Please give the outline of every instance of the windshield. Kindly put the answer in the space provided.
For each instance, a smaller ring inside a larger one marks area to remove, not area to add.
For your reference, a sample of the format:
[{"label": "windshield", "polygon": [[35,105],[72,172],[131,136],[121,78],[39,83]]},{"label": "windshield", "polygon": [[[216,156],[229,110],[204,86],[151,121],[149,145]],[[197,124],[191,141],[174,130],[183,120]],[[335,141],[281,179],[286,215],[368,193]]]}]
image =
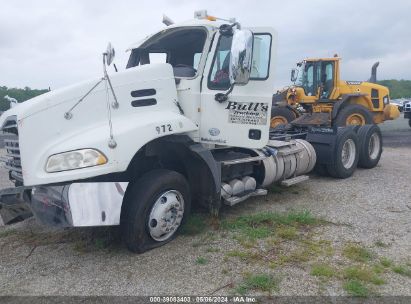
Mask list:
[{"label": "windshield", "polygon": [[176,77],[190,78],[196,76],[198,67],[201,57],[206,39],[207,33],[205,29],[200,27],[185,27],[181,28],[176,28],[161,32],[150,39],[138,48],[133,49],[128,63],[127,68],[153,63],[168,63],[172,65],[175,78]]}]

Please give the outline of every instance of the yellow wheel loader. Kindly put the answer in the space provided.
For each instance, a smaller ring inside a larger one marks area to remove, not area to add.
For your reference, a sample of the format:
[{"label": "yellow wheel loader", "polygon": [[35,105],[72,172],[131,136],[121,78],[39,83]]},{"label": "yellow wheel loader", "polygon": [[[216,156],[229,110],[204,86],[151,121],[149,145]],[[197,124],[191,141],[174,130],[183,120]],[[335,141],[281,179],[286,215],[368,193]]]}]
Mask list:
[{"label": "yellow wheel loader", "polygon": [[271,116],[271,128],[291,122],[296,125],[307,126],[336,126],[376,124],[399,117],[399,112],[397,107],[389,103],[389,91],[387,87],[376,84],[376,72],[379,62],[375,63],[372,68],[371,77],[367,82],[361,81],[345,81],[340,79],[340,58],[336,56],[331,58],[307,59],[297,63],[297,69],[292,69],[291,80],[294,84],[273,95],[273,106]]}]

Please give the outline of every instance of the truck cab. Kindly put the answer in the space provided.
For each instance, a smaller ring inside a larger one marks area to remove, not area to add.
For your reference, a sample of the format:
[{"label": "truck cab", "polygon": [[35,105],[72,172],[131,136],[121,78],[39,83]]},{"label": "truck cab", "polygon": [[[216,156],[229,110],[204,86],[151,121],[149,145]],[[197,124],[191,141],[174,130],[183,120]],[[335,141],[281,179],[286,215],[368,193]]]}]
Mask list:
[{"label": "truck cab", "polygon": [[140,43],[131,46],[129,60],[127,65],[128,69],[159,62],[170,64],[175,78],[178,103],[185,116],[195,123],[199,128],[191,133],[193,140],[201,143],[256,148],[264,147],[268,139],[268,125],[270,109],[270,90],[274,81],[274,60],[276,44],[276,32],[270,28],[251,28],[253,36],[252,68],[248,83],[243,85],[235,85],[232,90],[228,102],[221,103],[215,100],[216,94],[223,93],[230,89],[231,83],[229,78],[230,52],[232,45],[233,36],[222,33],[219,29],[224,26],[224,22],[205,19],[197,19],[188,23],[170,26]]}]

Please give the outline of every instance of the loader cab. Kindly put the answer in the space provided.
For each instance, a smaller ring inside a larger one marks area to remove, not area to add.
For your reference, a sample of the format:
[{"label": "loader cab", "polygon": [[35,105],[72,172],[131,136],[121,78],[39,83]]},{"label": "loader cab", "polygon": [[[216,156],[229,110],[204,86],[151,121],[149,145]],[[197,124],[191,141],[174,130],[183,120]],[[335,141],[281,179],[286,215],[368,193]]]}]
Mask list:
[{"label": "loader cab", "polygon": [[296,65],[299,66],[299,76],[295,84],[303,89],[305,97],[305,100],[317,100],[321,102],[321,99],[325,101],[333,98],[334,89],[337,87],[338,67],[338,58],[328,58],[330,59],[310,60],[308,59]]}]

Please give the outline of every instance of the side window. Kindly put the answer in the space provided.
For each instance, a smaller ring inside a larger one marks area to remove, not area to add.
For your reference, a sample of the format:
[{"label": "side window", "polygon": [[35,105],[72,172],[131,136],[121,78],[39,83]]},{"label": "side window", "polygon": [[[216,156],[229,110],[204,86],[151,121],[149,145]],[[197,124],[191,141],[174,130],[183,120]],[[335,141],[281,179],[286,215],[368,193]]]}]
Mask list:
[{"label": "side window", "polygon": [[267,79],[269,75],[270,56],[271,46],[271,34],[254,34],[253,51],[252,65],[252,69],[250,77],[252,79]]},{"label": "side window", "polygon": [[218,43],[214,57],[211,71],[210,71],[208,79],[208,88],[213,89],[223,90],[227,90],[230,86],[229,73],[230,53],[232,38],[233,37],[221,36]]},{"label": "side window", "polygon": [[167,53],[149,53],[149,57],[150,63],[166,63],[167,61]]},{"label": "side window", "polygon": [[325,68],[326,80],[332,80],[333,78],[333,63],[330,62],[326,64]]}]

